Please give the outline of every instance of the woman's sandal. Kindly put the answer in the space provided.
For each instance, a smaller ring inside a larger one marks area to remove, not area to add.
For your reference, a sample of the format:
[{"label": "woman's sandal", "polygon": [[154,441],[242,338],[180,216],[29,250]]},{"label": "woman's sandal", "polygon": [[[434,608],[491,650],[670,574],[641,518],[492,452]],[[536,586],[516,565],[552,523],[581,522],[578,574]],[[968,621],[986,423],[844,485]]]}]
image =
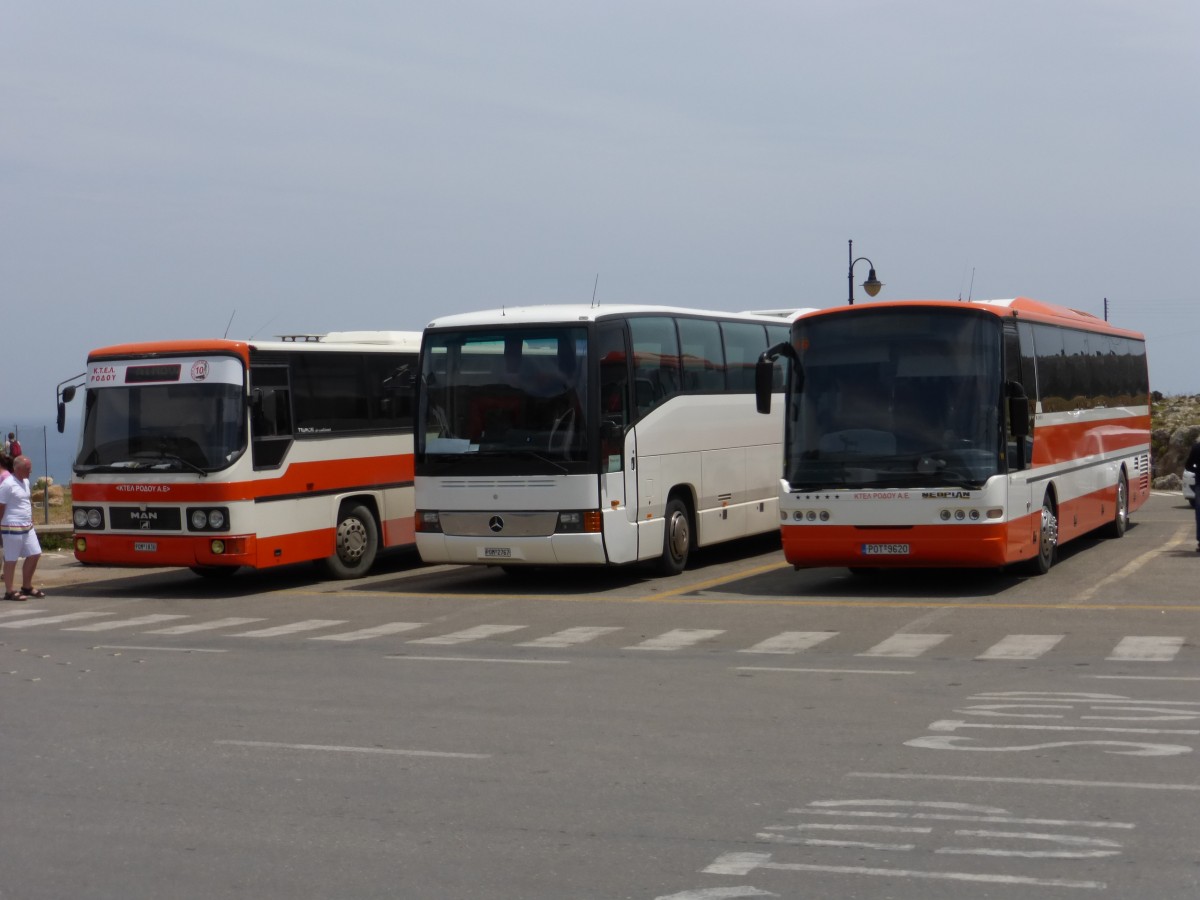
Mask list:
[{"label": "woman's sandal", "polygon": [[20,593],[26,597],[31,597],[40,599],[45,597],[47,595],[42,591],[33,587],[23,587],[20,589]]},{"label": "woman's sandal", "polygon": [[29,598],[22,592],[7,591],[4,596],[4,600],[19,601],[24,601]]}]

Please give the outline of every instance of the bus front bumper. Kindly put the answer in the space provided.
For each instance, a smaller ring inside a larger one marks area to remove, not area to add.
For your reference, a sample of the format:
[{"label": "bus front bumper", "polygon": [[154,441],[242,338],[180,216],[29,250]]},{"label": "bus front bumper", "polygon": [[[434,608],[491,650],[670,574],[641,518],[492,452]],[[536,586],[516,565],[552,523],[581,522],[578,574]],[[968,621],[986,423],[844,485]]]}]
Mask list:
[{"label": "bus front bumper", "polygon": [[498,539],[486,539],[431,533],[416,533],[416,544],[422,560],[427,563],[482,565],[602,565],[607,562],[602,535],[592,533],[555,535]]},{"label": "bus front bumper", "polygon": [[255,535],[197,535],[181,536],[113,534],[77,532],[73,535],[74,556],[80,562],[86,564],[149,568],[170,567],[215,567],[255,565],[258,558]]},{"label": "bus front bumper", "polygon": [[1032,551],[1021,553],[1014,544],[1011,524],[993,524],[899,527],[813,526],[782,526],[782,540],[785,558],[796,568],[828,567],[881,568],[959,567],[966,568],[1000,567],[1021,558],[1028,558]]}]

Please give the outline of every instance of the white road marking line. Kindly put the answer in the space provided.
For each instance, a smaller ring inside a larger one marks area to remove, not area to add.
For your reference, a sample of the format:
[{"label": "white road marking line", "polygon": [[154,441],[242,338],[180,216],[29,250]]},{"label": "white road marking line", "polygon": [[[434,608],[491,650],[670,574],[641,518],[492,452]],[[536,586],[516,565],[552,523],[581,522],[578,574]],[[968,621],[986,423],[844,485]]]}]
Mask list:
[{"label": "white road marking line", "polygon": [[492,755],[486,754],[383,748],[377,747],[363,747],[255,741],[233,740],[218,740],[213,742],[219,745],[267,749],[284,749],[386,755],[470,759],[489,759]]},{"label": "white road marking line", "polygon": [[981,883],[1075,888],[1101,890],[1107,887],[1105,882],[1058,879],[1046,879],[1022,876],[991,875],[959,872],[944,872],[857,866],[833,866],[771,862],[771,854],[748,852],[738,852],[723,855],[702,871],[704,873],[743,876],[758,868],[787,871],[839,874],[869,875],[934,880],[943,880]]},{"label": "white road marking line", "polygon": [[1093,781],[1072,779],[1036,778],[898,773],[849,772],[845,777],[875,779],[954,781],[970,783],[1014,784],[1030,786],[1056,786],[1090,788],[1108,788],[1163,791],[1200,792],[1200,784],[1143,783],[1135,782]]},{"label": "white road marking line", "polygon": [[359,630],[338,634],[312,637],[308,640],[321,641],[353,641],[369,639],[413,630],[422,627],[424,623],[392,622],[373,627],[364,628]]},{"label": "white road marking line", "polygon": [[913,675],[914,671],[900,670],[844,669],[832,668],[770,667],[766,666],[741,666],[735,667],[735,671],[750,671],[816,674],[844,674],[900,676],[907,675]]},{"label": "white road marking line", "polygon": [[1200,681],[1200,676],[1158,676],[1136,675],[1084,675],[1079,677],[1106,680],[1133,680],[1156,681]]},{"label": "white road marking line", "polygon": [[587,642],[622,629],[618,627],[596,626],[583,626],[571,628],[531,641],[517,644],[517,646],[523,647],[549,649],[566,648]]},{"label": "white road marking line", "polygon": [[1038,659],[1064,639],[1065,635],[1037,635],[1015,634],[1006,637],[975,658],[981,660],[1031,660]]},{"label": "white road marking line", "polygon": [[915,657],[938,645],[951,636],[947,634],[922,634],[901,633],[893,635],[869,650],[856,655],[868,657],[908,658]]},{"label": "white road marking line", "polygon": [[194,653],[225,653],[230,651],[223,649],[197,648],[166,646],[146,646],[124,645],[97,645],[94,649],[122,650],[139,651],[152,651]]},{"label": "white road marking line", "polygon": [[696,644],[724,633],[724,630],[699,629],[675,629],[656,637],[648,639],[638,644],[622,648],[628,650],[663,651],[667,652],[679,650]]},{"label": "white road marking line", "polygon": [[766,830],[776,832],[793,831],[797,832],[818,830],[823,831],[866,831],[896,833],[931,834],[934,829],[930,826],[904,826],[869,824],[857,823],[804,823],[792,825],[771,826]]},{"label": "white road marking line", "polygon": [[758,889],[752,886],[742,885],[740,886],[708,888],[689,890],[668,895],[661,895],[654,900],[741,900],[741,898],[764,897],[779,897],[778,894]]},{"label": "white road marking line", "polygon": [[789,809],[787,813],[815,816],[857,817],[870,818],[906,819],[953,822],[967,822],[983,824],[1035,825],[1064,827],[1069,826],[1095,828],[1110,828],[1131,829],[1137,826],[1131,823],[1105,821],[1026,818],[1003,815],[958,815],[954,814],[917,812],[913,813],[810,808]]},{"label": "white road marking line", "polygon": [[793,654],[805,651],[825,641],[837,636],[839,632],[828,631],[814,632],[789,631],[781,633],[765,640],[749,648],[737,651],[743,653],[780,654]]},{"label": "white road marking line", "polygon": [[243,637],[272,637],[338,625],[345,624],[346,620],[335,620],[311,619],[265,629],[239,633],[232,636]]},{"label": "white road marking line", "polygon": [[1173,660],[1183,646],[1184,638],[1176,636],[1127,636],[1120,641],[1111,655],[1107,657],[1107,661],[1132,661],[1163,662]]},{"label": "white road marking line", "polygon": [[1200,735],[1200,729],[1171,729],[1078,725],[1023,724],[1009,723],[980,723],[961,720],[938,720],[927,726],[930,731],[941,732],[951,732],[964,729],[993,730],[1073,731],[1115,733],[1144,734]]},{"label": "white road marking line", "polygon": [[114,613],[102,612],[78,612],[32,619],[26,619],[18,621],[0,623],[0,628],[11,628],[15,629],[50,624],[57,624],[69,621],[76,621],[84,619],[112,615]]},{"label": "white road marking line", "polygon": [[794,838],[781,835],[765,833],[757,833],[756,838],[759,842],[789,845],[849,848],[904,852],[916,849],[916,844],[893,844],[859,841],[806,838]]},{"label": "white road marking line", "polygon": [[453,645],[480,640],[497,635],[524,629],[527,626],[511,625],[481,625],[473,628],[438,636],[412,640],[407,643],[415,644],[446,645]]},{"label": "white road marking line", "polygon": [[0,618],[4,618],[21,615],[39,614],[45,612],[45,610],[26,607],[18,607],[16,608],[0,611]]},{"label": "white road marking line", "polygon": [[184,615],[170,614],[153,614],[125,620],[107,621],[62,629],[66,631],[75,631],[96,632],[156,623],[189,617]]},{"label": "white road marking line", "polygon": [[179,635],[227,627],[232,627],[264,621],[262,617],[256,618],[230,617],[203,622],[181,625],[143,632],[149,634]]},{"label": "white road marking line", "polygon": [[532,665],[570,665],[568,660],[539,660],[515,658],[448,657],[444,657],[409,655],[389,655],[384,658],[400,660],[448,662],[491,663],[498,663]]}]

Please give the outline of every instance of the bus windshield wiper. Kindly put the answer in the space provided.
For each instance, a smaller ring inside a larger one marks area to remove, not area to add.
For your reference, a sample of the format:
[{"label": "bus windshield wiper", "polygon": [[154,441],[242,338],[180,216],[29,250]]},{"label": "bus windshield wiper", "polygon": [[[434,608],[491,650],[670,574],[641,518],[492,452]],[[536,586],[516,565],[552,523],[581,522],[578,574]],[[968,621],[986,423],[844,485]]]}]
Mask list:
[{"label": "bus windshield wiper", "polygon": [[546,463],[555,467],[564,473],[569,472],[568,468],[552,458],[546,456],[538,451],[528,448],[514,448],[514,451],[524,456],[530,456],[539,461]]},{"label": "bus windshield wiper", "polygon": [[178,455],[164,451],[142,451],[133,455],[131,459],[122,463],[114,463],[113,465],[129,464],[132,468],[154,468],[157,463],[167,464],[172,462],[205,478],[209,474],[207,470]]}]

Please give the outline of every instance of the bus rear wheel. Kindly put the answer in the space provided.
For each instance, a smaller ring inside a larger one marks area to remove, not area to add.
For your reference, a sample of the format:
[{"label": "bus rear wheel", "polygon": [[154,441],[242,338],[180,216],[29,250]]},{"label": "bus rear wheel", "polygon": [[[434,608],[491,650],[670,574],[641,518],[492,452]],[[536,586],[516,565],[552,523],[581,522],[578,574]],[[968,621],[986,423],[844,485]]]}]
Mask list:
[{"label": "bus rear wheel", "polygon": [[692,540],[692,531],[690,515],[687,505],[677,496],[673,496],[667,502],[664,516],[665,522],[664,544],[658,567],[661,574],[671,576],[680,574],[686,567],[690,553]]},{"label": "bus rear wheel", "polygon": [[341,508],[336,529],[334,554],[320,562],[322,568],[333,578],[344,579],[356,578],[366,574],[374,563],[379,547],[378,527],[370,510],[361,504]]},{"label": "bus rear wheel", "polygon": [[1122,470],[1117,484],[1116,505],[1114,520],[1105,527],[1104,536],[1111,538],[1122,538],[1127,529],[1129,513],[1129,494],[1126,474]]}]

